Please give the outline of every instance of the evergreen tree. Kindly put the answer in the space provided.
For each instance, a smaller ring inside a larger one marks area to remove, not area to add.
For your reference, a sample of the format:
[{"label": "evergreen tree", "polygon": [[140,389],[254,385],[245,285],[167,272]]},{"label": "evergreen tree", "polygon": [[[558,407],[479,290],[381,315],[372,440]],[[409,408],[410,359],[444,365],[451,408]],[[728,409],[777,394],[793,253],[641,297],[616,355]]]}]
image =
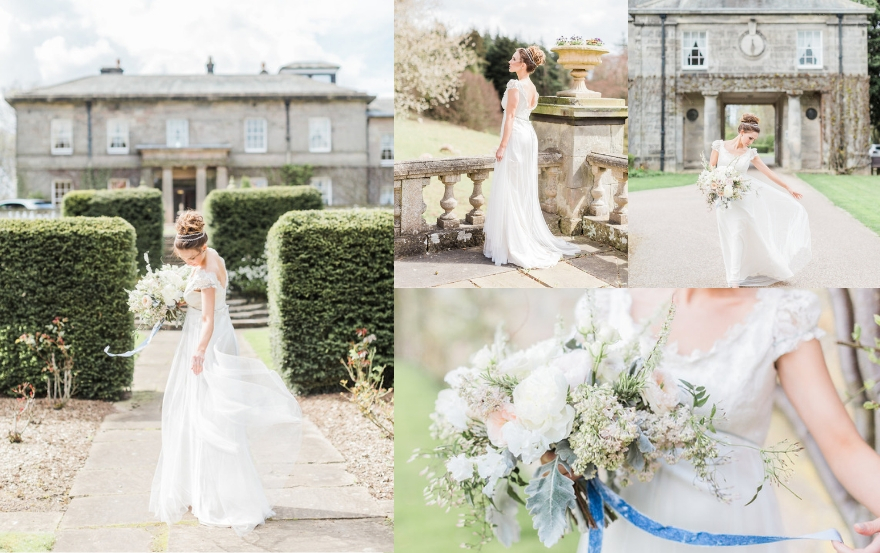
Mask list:
[{"label": "evergreen tree", "polygon": [[880,3],[876,0],[856,0],[860,3],[875,10],[873,14],[868,16],[868,71],[870,82],[869,95],[870,115],[872,130],[872,142],[880,142]]},{"label": "evergreen tree", "polygon": [[[487,33],[482,38],[485,45],[485,68],[483,73],[487,80],[493,83],[500,97],[504,92],[508,81],[516,76],[508,70],[508,63],[516,48],[527,48],[529,44],[515,37],[509,37],[501,35],[492,36]],[[570,75],[564,68],[556,63],[558,56],[543,46],[539,45],[544,52],[546,57],[545,64],[537,68],[530,78],[535,85],[539,95],[544,96],[553,96],[559,91],[567,89],[570,85]]]}]

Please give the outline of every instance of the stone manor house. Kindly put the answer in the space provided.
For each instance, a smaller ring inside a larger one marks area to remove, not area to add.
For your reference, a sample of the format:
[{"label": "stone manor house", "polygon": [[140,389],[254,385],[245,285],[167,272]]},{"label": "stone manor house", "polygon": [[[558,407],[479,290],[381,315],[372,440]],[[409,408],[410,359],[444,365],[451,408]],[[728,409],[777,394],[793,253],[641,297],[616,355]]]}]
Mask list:
[{"label": "stone manor house", "polygon": [[238,187],[246,176],[256,188],[279,182],[279,169],[283,164],[310,165],[314,167],[312,184],[321,190],[326,204],[334,206],[362,205],[390,205],[393,201],[393,106],[391,101],[335,85],[336,66],[322,63],[297,63],[286,66],[277,74],[231,75],[213,74],[213,64],[209,59],[205,75],[125,75],[120,67],[103,68],[98,75],[10,94],[6,98],[16,111],[18,192],[23,198],[37,191],[58,204],[66,191],[82,188],[127,188],[142,184],[162,189],[166,218],[170,223],[180,209],[201,207],[207,192],[233,183]]},{"label": "stone manor house", "polygon": [[629,150],[637,166],[670,171],[700,168],[700,152],[709,157],[712,141],[724,138],[724,114],[727,105],[771,105],[776,119],[761,122],[762,131],[776,134],[775,165],[791,169],[867,170],[870,135],[867,60],[867,17],[874,10],[849,0],[630,0],[628,35],[629,69]]}]

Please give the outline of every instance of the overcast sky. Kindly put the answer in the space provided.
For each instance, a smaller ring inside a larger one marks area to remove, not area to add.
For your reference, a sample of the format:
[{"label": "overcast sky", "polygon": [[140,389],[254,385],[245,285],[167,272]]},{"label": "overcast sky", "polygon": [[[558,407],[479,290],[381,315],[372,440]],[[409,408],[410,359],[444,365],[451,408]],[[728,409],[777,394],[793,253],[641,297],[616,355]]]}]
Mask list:
[{"label": "overcast sky", "polygon": [[[98,74],[101,66],[113,66],[118,57],[126,74],[202,74],[209,55],[213,57],[215,74],[258,74],[263,61],[270,73],[277,73],[281,66],[294,61],[319,60],[341,64],[337,84],[381,96],[393,95],[393,0],[381,0],[87,0],[0,0],[0,91],[53,84]],[[8,106],[3,101],[0,111],[0,125],[8,124]]]},{"label": "overcast sky", "polygon": [[627,2],[620,0],[554,0],[550,2],[541,2],[533,0],[496,0],[491,2],[475,0],[433,0],[433,14],[453,31],[462,32],[475,28],[480,31],[489,31],[493,34],[498,31],[507,36],[517,36],[525,41],[538,42],[547,47],[555,46],[555,39],[560,36],[580,35],[585,38],[600,38],[615,51],[618,44],[625,40],[627,28]]}]

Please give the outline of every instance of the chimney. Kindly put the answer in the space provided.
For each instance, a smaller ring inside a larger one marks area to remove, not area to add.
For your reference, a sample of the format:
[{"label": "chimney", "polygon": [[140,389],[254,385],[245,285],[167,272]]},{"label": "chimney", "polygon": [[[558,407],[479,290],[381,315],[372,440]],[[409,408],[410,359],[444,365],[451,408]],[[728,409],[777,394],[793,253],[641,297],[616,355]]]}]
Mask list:
[{"label": "chimney", "polygon": [[104,67],[100,69],[100,74],[122,74],[123,70],[120,65],[120,60],[117,58],[115,67]]},{"label": "chimney", "polygon": [[266,70],[266,66],[265,62],[262,62],[261,65],[261,69],[260,74],[268,74],[268,71]]},{"label": "chimney", "polygon": [[213,74],[214,65],[212,61],[212,57],[210,55],[209,58],[207,65],[206,64],[208,74]]}]

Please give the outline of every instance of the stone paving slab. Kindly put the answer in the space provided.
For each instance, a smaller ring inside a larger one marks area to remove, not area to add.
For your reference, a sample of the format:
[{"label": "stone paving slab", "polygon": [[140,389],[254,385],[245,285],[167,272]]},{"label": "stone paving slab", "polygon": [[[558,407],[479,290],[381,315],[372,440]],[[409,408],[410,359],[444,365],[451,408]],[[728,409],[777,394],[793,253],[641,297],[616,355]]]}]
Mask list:
[{"label": "stone paving slab", "polygon": [[548,287],[555,288],[596,288],[607,287],[608,283],[595,277],[581,269],[574,266],[568,262],[559,263],[553,267],[545,269],[534,269],[529,271],[528,275]]},{"label": "stone paving slab", "polygon": [[81,469],[74,479],[69,495],[72,497],[117,494],[142,493],[150,493],[153,473],[149,466],[141,465],[134,465],[119,468],[91,470],[87,469]]},{"label": "stone paving slab", "polygon": [[399,259],[394,261],[395,281],[395,288],[425,288],[512,271],[516,271],[516,267],[511,265],[497,266],[482,254],[482,248],[468,248]]},{"label": "stone paving slab", "polygon": [[60,528],[80,528],[88,526],[100,526],[134,524],[148,522],[158,522],[149,511],[149,493],[136,494],[102,495],[95,496],[77,497],[72,499],[61,521]]},{"label": "stone paving slab", "polygon": [[393,550],[393,528],[382,519],[351,519],[347,520],[286,520],[274,521],[239,539],[231,530],[200,525],[196,526],[176,525],[171,528],[168,541],[168,552],[240,551],[245,552],[278,551],[295,552],[351,552],[355,551],[376,552],[388,552]]},{"label": "stone paving slab", "polygon": [[158,439],[161,443],[161,434],[158,427],[154,428],[130,428],[108,429],[98,432],[94,438],[93,442],[115,442],[138,441],[148,441],[155,443]]},{"label": "stone paving slab", "polygon": [[57,527],[62,517],[63,512],[0,512],[0,532],[23,532],[46,533],[53,533]]},{"label": "stone paving slab", "polygon": [[472,283],[481,288],[545,288],[544,285],[520,271],[510,271],[512,272],[501,273],[485,277],[470,279]]},{"label": "stone paving slab", "polygon": [[265,477],[265,485],[267,489],[278,488],[309,487],[327,487],[331,488],[343,486],[350,486],[356,484],[357,480],[355,476],[345,471],[343,463],[326,464],[297,464],[292,466],[288,463],[278,466],[277,470],[271,471],[282,476],[276,476],[271,473]]},{"label": "stone paving slab", "polygon": [[626,287],[628,276],[626,261],[612,255],[595,255],[591,256],[585,256],[570,260],[568,263],[574,267],[594,276],[603,282],[622,287]]},{"label": "stone paving slab", "polygon": [[100,528],[96,529],[75,529],[58,531],[53,551],[62,552],[150,552],[154,536],[146,528]]},{"label": "stone paving slab", "polygon": [[306,487],[270,489],[266,491],[270,504],[276,513],[276,518],[283,519],[327,519],[360,518],[381,515],[381,509],[376,500],[362,487],[351,486],[332,488],[310,488]]},{"label": "stone paving slab", "polygon": [[110,442],[96,441],[92,444],[89,456],[82,469],[96,469],[123,468],[133,465],[150,465],[155,467],[158,461],[161,439],[160,431],[152,431],[156,435],[155,439],[140,441]]}]

